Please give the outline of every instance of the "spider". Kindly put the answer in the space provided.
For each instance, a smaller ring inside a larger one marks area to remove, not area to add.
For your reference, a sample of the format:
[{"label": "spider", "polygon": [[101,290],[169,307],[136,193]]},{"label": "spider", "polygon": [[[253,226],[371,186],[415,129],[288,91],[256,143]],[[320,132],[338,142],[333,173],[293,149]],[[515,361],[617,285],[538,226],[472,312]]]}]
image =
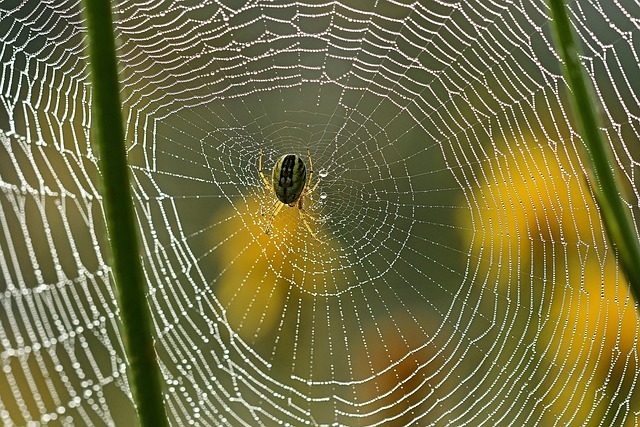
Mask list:
[{"label": "spider", "polygon": [[[269,192],[275,193],[277,199],[267,213],[267,226],[265,230],[266,235],[271,233],[270,228],[273,220],[280,211],[283,206],[298,207],[298,211],[305,226],[311,235],[320,242],[322,242],[313,231],[307,222],[307,218],[316,221],[322,221],[313,217],[304,209],[303,204],[304,199],[310,195],[320,185],[318,180],[311,189],[311,185],[313,174],[313,169],[310,151],[307,150],[309,166],[309,175],[307,180],[307,173],[305,164],[300,156],[293,154],[285,154],[277,161],[273,169],[271,183],[265,176],[262,169],[262,158],[263,152],[261,148],[258,163],[258,171],[263,182]],[[264,211],[261,215],[265,216]]]}]

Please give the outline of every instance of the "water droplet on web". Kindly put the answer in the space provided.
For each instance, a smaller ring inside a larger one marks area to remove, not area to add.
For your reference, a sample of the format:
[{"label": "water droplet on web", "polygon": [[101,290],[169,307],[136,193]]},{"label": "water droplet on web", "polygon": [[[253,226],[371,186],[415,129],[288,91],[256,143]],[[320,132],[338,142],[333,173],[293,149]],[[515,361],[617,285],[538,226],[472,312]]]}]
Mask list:
[{"label": "water droplet on web", "polygon": [[323,192],[323,193],[320,194],[320,199],[324,200],[325,199],[327,198],[327,194]]},{"label": "water droplet on web", "polygon": [[323,169],[319,171],[319,176],[322,178],[324,178],[328,176],[328,171],[325,169]]}]

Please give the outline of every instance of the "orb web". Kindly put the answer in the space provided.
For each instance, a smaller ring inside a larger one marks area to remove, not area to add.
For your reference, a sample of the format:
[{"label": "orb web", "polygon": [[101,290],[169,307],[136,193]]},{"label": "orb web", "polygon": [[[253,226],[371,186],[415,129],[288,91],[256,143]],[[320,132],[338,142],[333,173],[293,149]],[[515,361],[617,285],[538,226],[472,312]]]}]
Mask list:
[{"label": "orb web", "polygon": [[[637,313],[592,197],[580,139],[567,108],[567,90],[552,43],[546,2],[267,2],[163,2],[140,4],[123,1],[115,6],[126,136],[144,269],[169,417],[175,425],[630,425],[637,421]],[[77,2],[0,2],[1,73],[0,144],[0,343],[0,416],[5,425],[60,423],[66,425],[131,423],[134,417],[107,248],[97,160],[91,148],[91,90],[84,47],[86,32]],[[638,215],[638,118],[637,3],[588,1],[570,4],[572,20],[585,52],[582,58],[603,108],[604,133],[614,152],[630,215]],[[279,202],[258,175],[260,150],[266,177],[283,154],[312,155],[315,190],[302,202],[311,234],[297,207],[284,206],[272,220],[267,214]]]}]

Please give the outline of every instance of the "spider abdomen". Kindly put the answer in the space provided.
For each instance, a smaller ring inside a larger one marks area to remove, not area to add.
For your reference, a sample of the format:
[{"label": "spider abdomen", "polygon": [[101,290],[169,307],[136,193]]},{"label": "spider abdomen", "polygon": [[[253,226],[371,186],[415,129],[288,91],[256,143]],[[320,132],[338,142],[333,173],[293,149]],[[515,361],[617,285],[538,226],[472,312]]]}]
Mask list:
[{"label": "spider abdomen", "polygon": [[273,186],[276,196],[282,203],[290,205],[298,200],[306,184],[306,167],[300,156],[293,154],[286,154],[280,158],[274,167],[272,176]]}]

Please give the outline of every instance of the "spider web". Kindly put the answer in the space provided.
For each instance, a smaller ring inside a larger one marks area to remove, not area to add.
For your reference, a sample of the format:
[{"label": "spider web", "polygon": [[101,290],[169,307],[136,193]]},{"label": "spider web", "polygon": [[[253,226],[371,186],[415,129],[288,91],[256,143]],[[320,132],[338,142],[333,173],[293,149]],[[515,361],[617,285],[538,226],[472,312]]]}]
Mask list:
[{"label": "spider web", "polygon": [[[638,316],[591,196],[580,141],[567,110],[566,88],[552,44],[546,2],[406,2],[400,1],[292,2],[212,0],[134,3],[122,0],[116,7],[126,133],[145,270],[169,417],[174,425],[634,425],[638,423]],[[5,425],[128,425],[134,418],[107,248],[97,160],[88,141],[92,123],[83,20],[77,2],[0,1],[1,78],[0,139],[0,418]],[[631,1],[584,1],[571,3],[571,16],[585,52],[584,63],[601,102],[605,136],[613,149],[630,214],[638,217],[639,108],[638,3]],[[284,207],[271,223],[263,215],[277,200],[261,181],[257,163],[261,148],[266,175],[283,153],[311,154],[317,190],[303,201],[317,240],[308,231],[295,208]]]}]

